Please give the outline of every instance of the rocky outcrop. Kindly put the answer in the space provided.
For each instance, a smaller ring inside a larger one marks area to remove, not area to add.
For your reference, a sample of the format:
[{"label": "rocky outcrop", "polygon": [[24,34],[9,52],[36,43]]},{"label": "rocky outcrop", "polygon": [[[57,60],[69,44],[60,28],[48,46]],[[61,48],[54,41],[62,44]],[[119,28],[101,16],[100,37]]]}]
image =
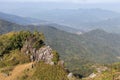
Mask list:
[{"label": "rocky outcrop", "polygon": [[89,78],[93,78],[97,76],[97,74],[93,73],[89,75]]},{"label": "rocky outcrop", "polygon": [[31,55],[30,56],[31,61],[37,61],[35,62],[43,61],[48,64],[49,64],[53,65],[54,63],[52,60],[52,59],[54,55],[52,54],[52,50],[50,46],[47,46],[45,45],[39,48],[37,48],[33,47],[34,43],[34,40],[32,39],[27,41],[26,40],[25,45],[24,43],[22,50],[21,48],[21,52],[27,55]]},{"label": "rocky outcrop", "polygon": [[74,73],[69,73],[67,76],[68,79],[71,80],[76,80],[73,74]]},{"label": "rocky outcrop", "polygon": [[38,50],[36,50],[33,54],[33,58],[34,56],[35,61],[44,61],[49,64],[53,64],[52,59],[53,58],[52,49],[51,50],[50,46],[45,46],[43,47]]},{"label": "rocky outcrop", "polygon": [[[76,80],[73,78],[75,78],[72,72],[71,74],[68,69],[66,69],[64,65],[64,61],[63,60],[59,60],[59,57],[55,51],[53,51],[51,47],[44,44],[44,42],[40,41],[40,45],[38,42],[37,47],[36,47],[35,43],[36,45],[36,39],[31,37],[32,38],[27,39],[22,48],[21,47],[21,52],[29,56],[31,61],[31,62],[35,62],[33,61],[38,62],[42,61],[45,62],[47,64],[54,65],[54,64],[58,65],[62,67],[66,73],[68,73],[67,77],[68,77],[69,80]],[[34,63],[31,67],[33,68],[34,67]],[[38,46],[41,45],[43,46]],[[57,60],[57,64],[56,62]]]}]

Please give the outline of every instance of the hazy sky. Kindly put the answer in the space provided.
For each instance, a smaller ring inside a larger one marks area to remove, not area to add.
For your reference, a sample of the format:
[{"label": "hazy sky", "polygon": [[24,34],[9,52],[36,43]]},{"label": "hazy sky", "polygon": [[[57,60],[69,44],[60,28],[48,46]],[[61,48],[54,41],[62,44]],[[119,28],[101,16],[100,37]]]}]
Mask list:
[{"label": "hazy sky", "polygon": [[0,0],[0,2],[64,2],[67,3],[65,2],[72,3],[116,3],[120,2],[120,0]]},{"label": "hazy sky", "polygon": [[120,12],[120,0],[0,0],[0,12],[3,12],[17,15],[24,16],[29,14],[27,13],[31,14],[29,13],[34,14],[39,14],[40,11],[44,10],[59,9],[73,9],[86,8],[90,9],[88,8],[98,8],[108,10],[117,11],[115,12]]}]

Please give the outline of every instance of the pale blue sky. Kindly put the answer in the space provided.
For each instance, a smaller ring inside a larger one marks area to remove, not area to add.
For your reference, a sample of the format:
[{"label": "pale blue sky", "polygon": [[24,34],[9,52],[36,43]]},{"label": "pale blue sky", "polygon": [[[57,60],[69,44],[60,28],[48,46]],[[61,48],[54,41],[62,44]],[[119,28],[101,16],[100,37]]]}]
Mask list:
[{"label": "pale blue sky", "polygon": [[0,0],[0,12],[3,12],[17,15],[24,16],[24,14],[32,13],[31,14],[33,13],[31,12],[35,13],[33,12],[38,13],[40,11],[45,10],[60,9],[72,9],[87,8],[85,9],[89,8],[87,9],[92,8],[98,8],[107,10],[111,10],[116,12],[120,12],[120,0]]},{"label": "pale blue sky", "polygon": [[67,3],[65,2],[72,3],[116,3],[120,2],[120,0],[0,0],[0,2],[64,2]]}]

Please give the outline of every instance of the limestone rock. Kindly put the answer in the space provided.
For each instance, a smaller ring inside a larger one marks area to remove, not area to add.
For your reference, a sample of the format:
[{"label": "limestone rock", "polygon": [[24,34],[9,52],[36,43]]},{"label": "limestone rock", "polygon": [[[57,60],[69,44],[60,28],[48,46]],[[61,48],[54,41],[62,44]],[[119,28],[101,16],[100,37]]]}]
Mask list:
[{"label": "limestone rock", "polygon": [[74,78],[73,77],[73,73],[70,73],[67,75],[68,79]]},{"label": "limestone rock", "polygon": [[48,64],[49,64],[53,65],[54,63],[52,60],[53,57],[52,50],[50,47],[51,46],[48,46],[44,45],[44,46],[37,49],[33,47],[34,42],[35,41],[31,39],[31,40],[26,41],[25,44],[24,43],[22,50],[21,48],[21,52],[27,55],[30,55],[31,62],[36,61],[36,62],[43,61]]},{"label": "limestone rock", "polygon": [[95,73],[92,73],[89,77],[89,78],[93,78],[97,76]]},{"label": "limestone rock", "polygon": [[36,53],[33,53],[33,55],[36,61],[44,61],[48,64],[51,64],[52,63],[53,53],[52,55],[52,50],[49,46],[45,46],[36,51]]}]

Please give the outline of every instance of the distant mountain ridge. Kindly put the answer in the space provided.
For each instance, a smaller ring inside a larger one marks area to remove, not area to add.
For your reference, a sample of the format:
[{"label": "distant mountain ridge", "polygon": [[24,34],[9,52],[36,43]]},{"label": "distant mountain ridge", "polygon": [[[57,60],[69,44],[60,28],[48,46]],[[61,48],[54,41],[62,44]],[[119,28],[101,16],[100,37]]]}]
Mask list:
[{"label": "distant mountain ridge", "polygon": [[[33,12],[33,16],[32,14],[29,14],[29,16],[31,15],[36,18],[40,18],[48,21],[53,22],[57,24],[59,24],[72,27],[73,28],[79,29],[81,30],[88,31],[99,28],[99,29],[103,29],[108,32],[119,33],[120,28],[119,26],[120,24],[118,23],[117,25],[115,21],[117,21],[114,19],[118,18],[119,21],[120,13],[108,10],[101,9],[97,8],[93,9],[95,8],[91,9],[85,9],[79,8],[81,9],[61,9],[47,10],[39,11],[38,10],[37,15]],[[113,25],[110,25],[111,24]]]},{"label": "distant mountain ridge", "polygon": [[24,17],[22,17],[18,16],[5,13],[1,12],[0,13],[0,19],[5,19],[3,20],[9,21],[15,23],[26,25],[24,24],[28,25],[26,24],[37,24],[41,22],[42,23],[43,22],[47,22],[42,20],[32,18]]},{"label": "distant mountain ridge", "polygon": [[102,21],[89,24],[87,24],[83,27],[88,26],[89,26],[90,29],[97,29],[95,28],[103,29],[108,32],[115,33],[120,33],[119,30],[120,32],[120,17],[116,17],[114,18],[113,18],[105,20]]},{"label": "distant mountain ridge", "polygon": [[66,31],[72,33],[81,32],[81,33],[85,31],[78,29],[80,30],[72,28],[67,26],[61,25],[51,22],[46,21],[33,18],[28,18],[14,15],[4,13],[0,12],[0,19],[14,23],[21,25],[36,25],[34,26],[39,25],[50,26],[52,26],[56,27],[58,29]]},{"label": "distant mountain ridge", "polygon": [[[99,29],[97,28],[102,29],[108,32],[115,33],[120,33],[119,31],[120,29],[120,13],[115,12],[107,10],[97,8],[95,9],[62,9],[48,10],[38,11],[38,13],[36,15],[32,14],[34,15],[27,14],[33,17],[37,18],[38,19],[30,18],[26,18],[13,15],[2,13],[0,13],[1,14],[0,18],[11,22],[20,24],[25,25],[25,24],[30,25],[28,24],[37,25],[46,25],[50,26],[48,25],[54,26],[58,29],[65,30],[63,31],[71,32],[76,34],[76,33],[78,34],[83,32],[87,32],[91,30],[97,29]],[[67,14],[64,14],[65,13]],[[44,20],[41,20],[42,19]]]},{"label": "distant mountain ridge", "polygon": [[[1,33],[4,33],[12,31],[26,30],[30,30],[32,31],[37,29],[38,31],[43,32],[46,38],[46,44],[50,45],[51,47],[59,52],[62,59],[66,61],[68,69],[69,67],[71,71],[75,69],[76,67],[81,68],[80,64],[81,65],[85,65],[89,63],[107,63],[111,63],[120,61],[117,57],[120,56],[120,49],[119,51],[120,45],[120,35],[116,34],[114,34],[108,33],[104,31],[99,29],[95,30],[79,35],[68,33],[64,31],[58,29],[51,26],[47,26],[43,25],[39,26],[32,25],[24,26],[15,24],[15,23],[7,22],[3,20],[2,19],[0,30]],[[8,23],[12,26],[7,25],[7,23]],[[1,27],[4,26],[6,27]]]},{"label": "distant mountain ridge", "polygon": [[[48,24],[54,24],[54,25],[58,24],[63,25],[65,29],[67,28],[68,32],[72,32],[71,31],[73,28],[73,32],[77,32],[78,33],[84,31],[88,31],[96,29],[102,29],[108,32],[116,33],[120,33],[119,31],[120,29],[120,22],[119,24],[120,20],[120,13],[108,10],[101,9],[97,8],[85,9],[79,8],[81,9],[61,9],[45,10],[40,10],[36,12],[36,8],[33,12],[28,11],[28,13],[26,13],[26,12],[22,14],[22,11],[21,14],[25,16],[30,16],[34,17],[34,18],[26,18],[12,15],[1,13],[0,16],[1,19],[5,19],[5,20],[20,24],[28,24],[26,25],[30,24],[37,25],[46,24],[50,25]],[[65,26],[72,27],[71,30],[69,31],[70,28],[65,27]],[[33,19],[35,18],[36,18],[37,19]],[[59,28],[58,26],[57,28]],[[77,29],[79,30],[76,30]]]},{"label": "distant mountain ridge", "polygon": [[19,25],[15,23],[10,22],[2,19],[0,19],[0,34],[9,32],[13,30],[17,30],[21,29],[21,25]]}]

